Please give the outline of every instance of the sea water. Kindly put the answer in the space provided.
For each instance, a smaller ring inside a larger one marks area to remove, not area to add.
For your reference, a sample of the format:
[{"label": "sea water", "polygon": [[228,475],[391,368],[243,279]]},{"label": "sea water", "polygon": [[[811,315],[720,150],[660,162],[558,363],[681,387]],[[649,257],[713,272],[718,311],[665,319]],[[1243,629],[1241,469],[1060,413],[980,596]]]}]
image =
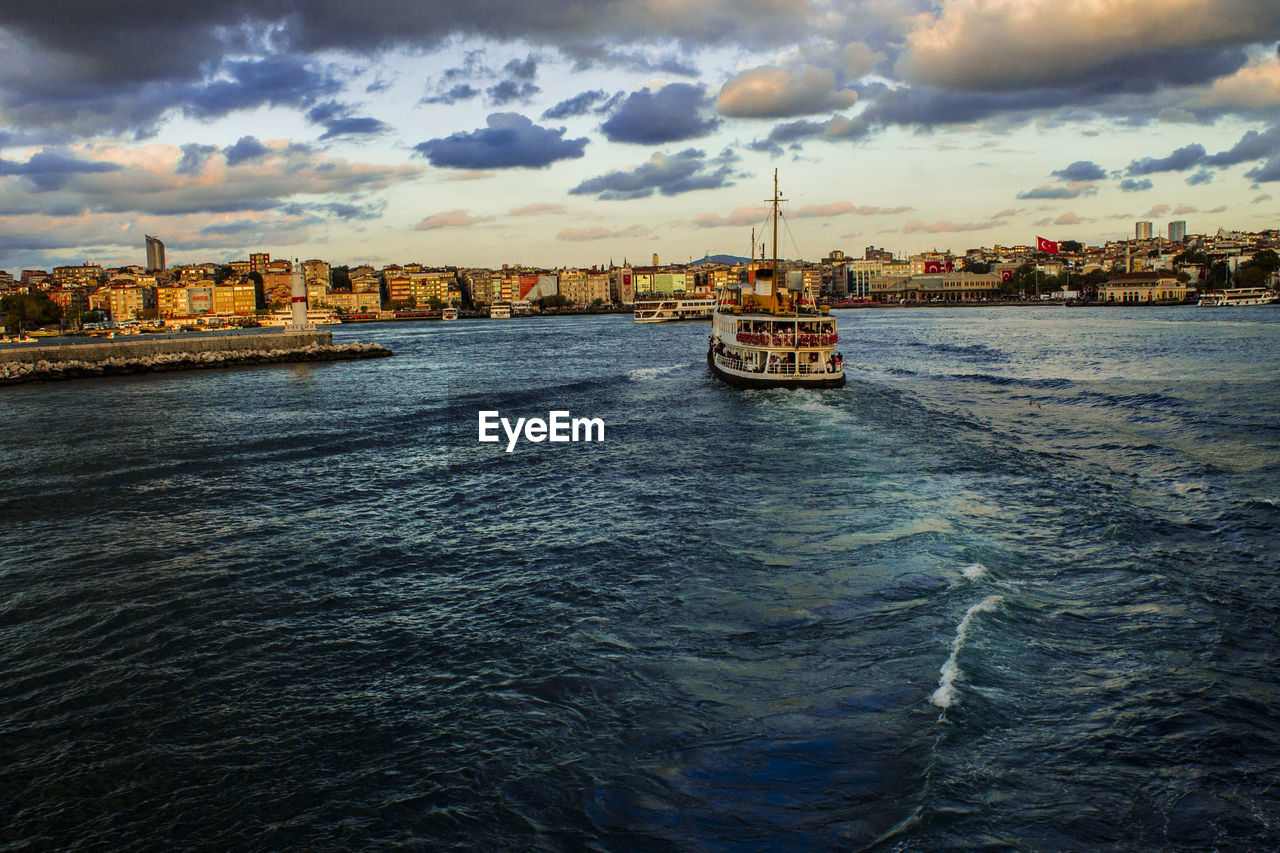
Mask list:
[{"label": "sea water", "polygon": [[[125,377],[0,388],[0,785],[0,849],[601,849],[608,850],[1271,849],[1280,844],[1280,547],[1280,308],[1058,308],[837,311],[849,385],[830,391],[738,391],[708,375],[705,324],[638,325],[619,316],[343,326],[334,338],[382,342],[398,354],[386,360]],[[560,409],[604,421],[605,442],[503,445],[476,441],[479,410],[526,418]]]}]

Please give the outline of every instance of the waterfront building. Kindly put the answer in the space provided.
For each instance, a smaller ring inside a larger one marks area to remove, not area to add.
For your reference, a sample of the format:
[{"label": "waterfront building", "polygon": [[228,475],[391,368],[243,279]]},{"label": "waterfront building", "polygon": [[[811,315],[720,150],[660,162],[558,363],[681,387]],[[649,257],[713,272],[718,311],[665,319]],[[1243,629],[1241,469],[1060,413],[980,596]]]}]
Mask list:
[{"label": "waterfront building", "polygon": [[609,275],[611,300],[617,304],[623,306],[633,305],[635,300],[635,277],[634,270],[627,266],[611,268]]},{"label": "waterfront building", "polygon": [[261,273],[265,272],[270,261],[270,253],[251,253],[249,259],[249,267],[248,272],[256,272]]},{"label": "waterfront building", "polygon": [[117,323],[138,319],[142,312],[155,307],[155,288],[136,284],[130,284],[117,279],[108,289],[108,312],[113,322]]},{"label": "waterfront building", "polygon": [[189,299],[188,288],[184,286],[161,286],[156,288],[157,305],[161,318],[186,317],[191,314]]},{"label": "waterfront building", "polygon": [[1135,239],[1138,241],[1150,240],[1153,236],[1153,223],[1149,221],[1139,221],[1135,223]]},{"label": "waterfront building", "polygon": [[165,259],[165,248],[163,243],[159,238],[149,235],[144,235],[146,243],[146,265],[147,271],[162,271],[166,268]]},{"label": "waterfront building", "polygon": [[382,310],[380,295],[378,291],[330,291],[326,298],[330,307],[345,313],[368,313]]},{"label": "waterfront building", "polygon": [[1168,238],[1171,243],[1181,244],[1185,242],[1186,236],[1186,221],[1170,221],[1168,224]]},{"label": "waterfront building", "polygon": [[1164,271],[1142,271],[1121,274],[1113,277],[1104,284],[1099,287],[1098,298],[1100,302],[1109,303],[1134,304],[1169,302],[1180,302],[1186,298],[1186,285],[1171,273]]},{"label": "waterfront building", "polygon": [[[48,291],[47,294],[52,301],[60,307],[64,316],[75,316],[86,309],[88,302],[85,291],[81,289],[68,289],[56,288]],[[12,276],[9,281],[12,282]]]}]

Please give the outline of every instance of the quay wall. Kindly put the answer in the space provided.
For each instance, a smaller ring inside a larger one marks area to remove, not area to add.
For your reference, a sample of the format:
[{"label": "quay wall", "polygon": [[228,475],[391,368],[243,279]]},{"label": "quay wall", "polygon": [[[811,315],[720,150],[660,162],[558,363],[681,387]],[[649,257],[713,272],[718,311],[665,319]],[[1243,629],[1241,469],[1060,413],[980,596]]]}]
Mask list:
[{"label": "quay wall", "polygon": [[78,361],[95,363],[113,359],[141,359],[163,354],[245,351],[255,352],[284,349],[299,349],[315,345],[327,346],[332,344],[332,332],[326,331],[284,332],[274,331],[261,333],[215,334],[192,333],[155,339],[150,335],[129,336],[126,340],[116,339],[79,344],[0,346],[0,362],[57,362]]}]

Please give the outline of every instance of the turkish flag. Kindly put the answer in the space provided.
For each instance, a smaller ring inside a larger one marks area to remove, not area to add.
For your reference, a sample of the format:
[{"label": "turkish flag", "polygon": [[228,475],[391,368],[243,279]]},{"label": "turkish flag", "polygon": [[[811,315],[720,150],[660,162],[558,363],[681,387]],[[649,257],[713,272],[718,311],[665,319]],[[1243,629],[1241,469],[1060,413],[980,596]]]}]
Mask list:
[{"label": "turkish flag", "polygon": [[1054,254],[1059,254],[1059,243],[1038,236],[1037,241],[1038,251],[1043,253]]},{"label": "turkish flag", "polygon": [[926,261],[924,267],[925,274],[936,274],[942,272],[942,263],[939,261]]},{"label": "turkish flag", "polygon": [[947,272],[954,272],[954,260],[947,260],[946,263],[945,268]]},{"label": "turkish flag", "polygon": [[1001,271],[1002,281],[1007,282],[1012,280],[1012,270],[1005,269]]}]

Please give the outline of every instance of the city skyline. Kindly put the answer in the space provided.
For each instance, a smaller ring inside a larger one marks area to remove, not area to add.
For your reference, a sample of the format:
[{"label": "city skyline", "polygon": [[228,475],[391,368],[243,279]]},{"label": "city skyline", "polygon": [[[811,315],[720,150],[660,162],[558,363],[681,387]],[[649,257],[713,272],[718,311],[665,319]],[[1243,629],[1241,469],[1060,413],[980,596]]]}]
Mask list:
[{"label": "city skyline", "polygon": [[0,13],[0,35],[11,61],[0,72],[0,270],[95,261],[109,266],[143,262],[146,234],[162,238],[170,264],[247,257],[250,251],[380,264],[411,261],[496,268],[507,262],[547,267],[697,259],[705,253],[745,254],[751,227],[763,223],[772,169],[779,168],[789,217],[779,254],[809,258],[876,245],[901,253],[1032,242],[1036,235],[1093,243],[1132,238],[1136,221],[1150,220],[1159,236],[1171,221],[1186,221],[1187,233],[1265,229],[1280,221],[1274,183],[1280,180],[1280,7],[1258,0],[1165,3],[1159,15],[1135,3],[948,0],[929,8],[910,0],[846,3],[799,0],[601,3],[588,14],[577,4],[434,4],[429,11],[375,1],[354,12],[343,4],[274,2],[152,12],[141,4],[94,5],[62,0]]}]

